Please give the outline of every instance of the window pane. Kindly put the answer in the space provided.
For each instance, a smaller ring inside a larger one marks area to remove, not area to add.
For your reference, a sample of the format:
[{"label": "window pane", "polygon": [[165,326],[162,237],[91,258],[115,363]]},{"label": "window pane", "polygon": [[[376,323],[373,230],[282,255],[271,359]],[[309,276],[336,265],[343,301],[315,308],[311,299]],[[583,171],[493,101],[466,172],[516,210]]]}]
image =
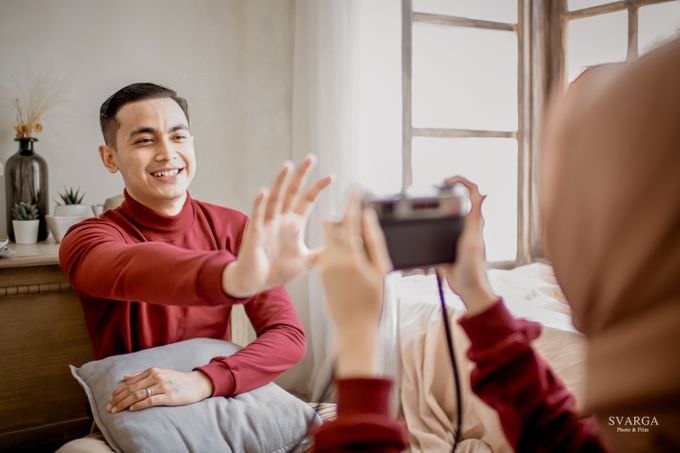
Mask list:
[{"label": "window pane", "polygon": [[513,131],[517,129],[517,40],[514,32],[432,25],[415,23],[413,29],[412,110],[414,127],[454,128]]},{"label": "window pane", "polygon": [[458,0],[454,1],[450,0],[413,0],[413,12],[420,12],[440,14],[485,20],[512,23],[517,23],[517,7],[516,0]]},{"label": "window pane", "polygon": [[628,34],[627,30],[628,24],[627,11],[613,13],[569,21],[567,47],[567,58],[568,80],[572,81],[588,66],[604,63],[626,61]]},{"label": "window pane", "polygon": [[516,256],[517,210],[517,141],[513,139],[481,138],[434,138],[414,137],[412,149],[413,155],[413,174],[414,186],[421,187],[440,183],[447,177],[457,174],[464,176],[478,184],[482,194],[489,195],[484,204],[483,213],[486,220],[484,234],[487,250],[487,258],[491,261],[514,260]]},{"label": "window pane", "polygon": [[656,47],[671,38],[679,36],[680,30],[680,0],[667,3],[659,4],[640,8],[638,14],[638,49],[640,55]]},{"label": "window pane", "polygon": [[582,9],[594,6],[602,5],[605,4],[612,3],[616,0],[568,0],[568,8],[570,11]]}]

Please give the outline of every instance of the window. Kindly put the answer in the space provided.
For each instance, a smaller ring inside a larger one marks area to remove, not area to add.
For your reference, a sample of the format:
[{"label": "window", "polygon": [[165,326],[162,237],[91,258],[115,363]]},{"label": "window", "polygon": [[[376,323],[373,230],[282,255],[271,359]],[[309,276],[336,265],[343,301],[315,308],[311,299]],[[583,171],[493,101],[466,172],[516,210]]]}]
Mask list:
[{"label": "window", "polygon": [[585,67],[596,64],[630,60],[656,47],[670,38],[676,36],[680,27],[680,0],[634,0],[620,1],[568,0],[568,9],[561,14],[567,23],[566,59],[567,63],[567,79],[570,83]]},{"label": "window", "polygon": [[402,0],[402,88],[403,92],[402,145],[402,185],[433,185],[452,174],[461,174],[475,181],[489,197],[485,205],[487,258],[497,266],[522,264],[543,257],[537,232],[534,175],[541,118],[550,93],[565,88],[586,66],[633,59],[680,33],[680,0]]},{"label": "window", "polygon": [[640,7],[637,16],[638,23],[637,28],[637,48],[639,53],[645,53],[670,39],[680,36],[680,1],[669,2]]},{"label": "window", "polygon": [[445,177],[458,173],[478,183],[481,191],[490,196],[485,203],[487,258],[500,265],[518,262],[524,252],[518,245],[521,233],[520,174],[523,167],[523,127],[524,123],[522,89],[524,65],[521,27],[522,1],[502,0],[472,0],[458,1],[436,0],[403,0],[402,55],[404,84],[403,137],[403,185],[425,186],[441,183]]}]

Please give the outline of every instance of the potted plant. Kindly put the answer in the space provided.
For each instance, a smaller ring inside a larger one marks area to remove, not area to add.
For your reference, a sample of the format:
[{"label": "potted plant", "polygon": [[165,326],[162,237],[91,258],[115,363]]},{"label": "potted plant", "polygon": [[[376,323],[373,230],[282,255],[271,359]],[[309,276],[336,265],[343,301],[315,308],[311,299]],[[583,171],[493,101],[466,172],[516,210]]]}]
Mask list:
[{"label": "potted plant", "polygon": [[61,201],[56,201],[57,205],[54,210],[54,215],[46,215],[47,225],[54,239],[58,243],[62,241],[63,236],[71,226],[80,222],[92,216],[92,212],[90,206],[82,203],[85,193],[80,194],[80,189],[69,188],[65,187],[63,191],[58,194]]},{"label": "potted plant", "polygon": [[55,207],[54,214],[55,217],[77,217],[89,216],[91,212],[91,209],[88,205],[82,204],[85,193],[81,194],[79,188],[75,189],[70,187],[65,187],[63,192],[58,193],[61,202],[57,201],[57,206]]},{"label": "potted plant", "polygon": [[44,127],[43,123],[46,112],[60,100],[61,88],[45,77],[31,77],[23,87],[18,86],[19,97],[15,99],[16,115],[16,121],[14,125],[15,139],[19,144],[18,150],[7,161],[5,167],[5,183],[6,211],[9,239],[14,240],[12,209],[18,203],[23,202],[37,205],[39,214],[39,225],[38,240],[43,240],[47,238],[48,233],[45,220],[49,205],[48,180],[48,165],[44,158],[38,154],[34,148],[38,140],[37,136],[43,131]]},{"label": "potted plant", "polygon": [[39,211],[37,205],[23,202],[19,202],[14,205],[12,209],[12,224],[15,235],[15,242],[18,244],[33,244],[37,242],[39,223]]}]

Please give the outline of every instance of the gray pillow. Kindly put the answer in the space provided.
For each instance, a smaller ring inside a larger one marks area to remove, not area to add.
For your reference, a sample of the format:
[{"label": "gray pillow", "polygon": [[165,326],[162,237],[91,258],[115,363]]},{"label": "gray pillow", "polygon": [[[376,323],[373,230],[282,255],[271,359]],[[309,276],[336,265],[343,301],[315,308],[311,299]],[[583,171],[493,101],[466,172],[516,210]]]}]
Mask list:
[{"label": "gray pillow", "polygon": [[217,356],[228,356],[239,350],[239,346],[220,340],[199,338],[86,363],[79,368],[71,366],[73,375],[83,387],[88,397],[94,418],[109,445],[118,452],[282,452],[295,451],[307,447],[307,442],[298,443],[305,437],[309,427],[320,422],[311,407],[272,383],[233,398],[215,397],[186,406],[154,407],[135,412],[125,411],[114,414],[107,412],[106,406],[114,390],[124,375],[154,367],[166,368],[182,371],[189,371]]}]

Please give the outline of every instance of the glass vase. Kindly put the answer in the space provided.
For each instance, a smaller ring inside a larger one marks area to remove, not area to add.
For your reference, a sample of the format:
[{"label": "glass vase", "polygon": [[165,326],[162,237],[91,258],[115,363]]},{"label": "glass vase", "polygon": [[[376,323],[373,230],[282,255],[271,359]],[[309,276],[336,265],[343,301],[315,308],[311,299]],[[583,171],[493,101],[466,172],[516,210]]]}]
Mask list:
[{"label": "glass vase", "polygon": [[11,241],[15,240],[12,221],[12,208],[16,203],[23,202],[38,206],[39,216],[38,241],[47,239],[48,233],[45,216],[48,212],[49,197],[48,192],[48,169],[46,161],[34,151],[33,143],[39,140],[32,137],[16,138],[19,143],[19,150],[9,158],[5,166],[7,226],[8,235]]}]

